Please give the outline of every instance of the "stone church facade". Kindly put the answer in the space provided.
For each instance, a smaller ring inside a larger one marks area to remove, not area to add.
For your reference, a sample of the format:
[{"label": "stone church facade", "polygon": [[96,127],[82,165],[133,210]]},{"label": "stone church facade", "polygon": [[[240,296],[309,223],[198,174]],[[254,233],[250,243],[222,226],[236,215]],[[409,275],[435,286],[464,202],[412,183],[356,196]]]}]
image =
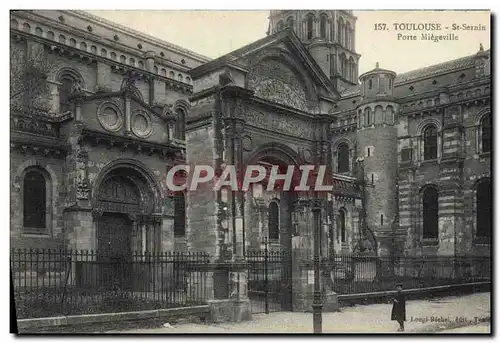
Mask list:
[{"label": "stone church facade", "polygon": [[[307,271],[298,267],[313,259],[312,207],[320,206],[322,255],[368,251],[376,255],[405,254],[411,256],[490,255],[491,243],[491,152],[492,146],[490,52],[480,48],[477,54],[402,74],[379,67],[358,76],[359,55],[354,51],[356,18],[351,11],[271,11],[268,36],[214,60],[80,11],[15,11],[11,15],[11,49],[24,58],[40,55],[54,66],[46,76],[50,95],[41,98],[43,110],[11,105],[11,245],[15,248],[53,248],[207,252],[217,261],[244,259],[248,251],[263,249],[263,239],[269,239],[271,249],[292,252],[293,260],[289,267],[296,301],[311,290],[307,280]],[[200,191],[172,195],[166,190],[165,175],[174,164],[183,163],[212,165],[217,169],[232,163],[239,171],[249,164],[278,165],[326,164],[334,185],[334,190],[317,198],[279,191],[268,192],[256,185],[250,192]]]}]

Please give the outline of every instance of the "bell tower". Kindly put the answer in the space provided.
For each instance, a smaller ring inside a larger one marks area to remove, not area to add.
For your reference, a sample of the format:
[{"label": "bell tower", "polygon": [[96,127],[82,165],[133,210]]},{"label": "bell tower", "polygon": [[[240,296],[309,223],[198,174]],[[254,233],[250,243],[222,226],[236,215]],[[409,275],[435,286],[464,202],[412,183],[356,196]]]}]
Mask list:
[{"label": "bell tower", "polygon": [[353,15],[353,11],[343,10],[270,10],[268,35],[273,34],[288,27],[292,28],[299,38],[309,50],[311,54],[323,71],[332,81],[339,92],[358,83],[358,68],[360,55],[355,52],[355,27],[357,18]]}]

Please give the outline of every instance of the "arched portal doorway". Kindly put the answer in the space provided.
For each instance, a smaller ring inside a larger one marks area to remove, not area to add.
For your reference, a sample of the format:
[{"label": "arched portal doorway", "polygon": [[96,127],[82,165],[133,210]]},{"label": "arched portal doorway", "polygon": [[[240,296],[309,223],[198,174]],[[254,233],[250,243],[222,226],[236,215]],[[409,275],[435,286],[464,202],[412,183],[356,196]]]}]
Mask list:
[{"label": "arched portal doorway", "polygon": [[[268,299],[271,310],[282,310],[289,311],[293,310],[293,294],[292,290],[293,282],[292,239],[294,232],[292,218],[296,196],[295,192],[291,191],[298,184],[297,175],[299,165],[298,160],[293,158],[293,151],[276,144],[263,147],[249,159],[247,165],[259,165],[265,167],[267,174],[265,179],[258,184],[254,184],[246,195],[245,224],[245,241],[250,253],[257,251],[260,259],[266,263],[265,267],[250,268],[248,272],[248,292],[250,299],[258,301],[261,290],[259,286],[267,275],[268,285]],[[276,181],[273,188],[268,190],[270,172],[273,167],[277,168],[279,176],[286,174],[289,167],[293,167],[295,173],[289,188],[285,184],[283,180]],[[271,251],[265,260],[266,251]],[[267,240],[268,244],[262,244]],[[251,260],[256,258],[250,256]]]},{"label": "arched portal doorway", "polygon": [[94,199],[94,211],[97,215],[97,248],[111,253],[115,255],[123,255],[133,250],[151,251],[157,250],[154,242],[156,217],[155,213],[157,201],[155,191],[147,177],[136,168],[124,166],[118,166],[105,173],[102,179],[96,186],[96,195]]},{"label": "arched portal doorway", "polygon": [[102,285],[123,289],[133,284],[133,260],[134,252],[156,251],[160,248],[161,236],[161,223],[156,213],[158,201],[157,192],[154,186],[152,179],[144,170],[136,165],[124,163],[115,163],[102,172],[96,183],[93,201],[93,207],[96,235],[97,259],[101,261],[100,276]]},{"label": "arched portal doorway", "polygon": [[133,220],[133,216],[140,213],[140,203],[141,198],[140,193],[136,185],[130,178],[119,173],[112,173],[104,182],[99,191],[97,205],[104,213],[98,218],[97,237],[97,246],[99,251],[105,251],[115,256],[122,255],[126,255],[132,250]]},{"label": "arched portal doorway", "polygon": [[[252,192],[251,196],[259,200],[265,207],[265,217],[267,216],[266,226],[267,230],[260,232],[259,237],[259,242],[255,242],[258,246],[264,238],[269,239],[272,249],[287,253],[291,252],[293,231],[292,216],[296,195],[293,191],[294,187],[298,185],[297,175],[298,167],[293,164],[289,164],[278,158],[271,156],[263,156],[255,164],[264,166],[267,171],[267,176],[258,186],[258,192]],[[294,166],[294,175],[290,187],[286,186],[284,180],[277,180],[272,189],[268,189],[270,172],[271,168],[278,166],[278,174],[282,175],[286,174],[289,166]]]}]

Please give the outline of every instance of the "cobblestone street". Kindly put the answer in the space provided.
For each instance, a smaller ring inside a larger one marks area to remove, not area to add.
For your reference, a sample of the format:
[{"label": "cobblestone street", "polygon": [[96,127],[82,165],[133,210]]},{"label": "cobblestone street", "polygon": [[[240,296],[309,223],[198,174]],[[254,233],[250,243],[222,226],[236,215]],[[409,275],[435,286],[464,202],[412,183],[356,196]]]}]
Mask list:
[{"label": "cobblestone street", "polygon": [[[429,300],[407,301],[407,312],[406,333],[426,333],[441,332],[445,333],[476,332],[489,332],[490,308],[490,293],[480,293],[465,296],[440,298]],[[205,325],[201,324],[183,324],[151,329],[125,331],[121,333],[236,333],[312,333],[312,313],[278,312],[276,313],[254,315],[254,320],[249,322],[216,324]],[[341,312],[323,314],[323,333],[392,333],[397,331],[398,324],[390,320],[391,304],[373,304],[342,308]]]}]

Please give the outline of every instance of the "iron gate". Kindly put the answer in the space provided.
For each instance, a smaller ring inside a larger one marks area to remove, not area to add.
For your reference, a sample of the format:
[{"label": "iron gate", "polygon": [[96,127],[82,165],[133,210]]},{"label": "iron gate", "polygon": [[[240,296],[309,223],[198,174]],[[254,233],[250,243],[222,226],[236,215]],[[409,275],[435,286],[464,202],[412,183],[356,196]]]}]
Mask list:
[{"label": "iron gate", "polygon": [[276,252],[265,250],[263,251],[256,251],[247,253],[248,277],[248,293],[251,303],[252,313],[267,313],[281,311],[292,311],[292,289],[291,266],[291,254],[280,251]]}]

